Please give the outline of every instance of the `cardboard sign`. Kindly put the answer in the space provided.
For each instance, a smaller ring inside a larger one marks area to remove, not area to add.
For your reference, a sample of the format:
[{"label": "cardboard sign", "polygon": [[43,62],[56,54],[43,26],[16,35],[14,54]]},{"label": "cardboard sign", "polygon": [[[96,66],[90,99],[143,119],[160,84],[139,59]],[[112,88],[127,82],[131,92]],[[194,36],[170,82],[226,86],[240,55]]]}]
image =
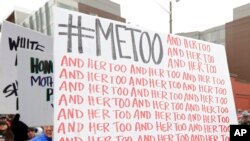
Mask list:
[{"label": "cardboard sign", "polygon": [[24,50],[30,50],[30,51],[43,53],[48,52],[52,53],[52,38],[33,31],[20,26],[15,25],[15,24],[4,21],[2,25],[1,45],[0,46],[1,51],[0,52],[0,79],[1,77],[0,86],[0,92],[1,90],[0,99],[0,104],[1,102],[0,111],[1,114],[14,114],[18,112],[19,108],[19,98],[18,86],[19,86],[17,78],[17,68],[18,62],[17,55],[17,50],[21,49]]},{"label": "cardboard sign", "polygon": [[18,58],[19,62],[18,67],[18,74],[19,90],[20,108],[19,112],[22,116],[21,115],[21,120],[30,126],[53,125],[53,63],[52,58],[53,60],[52,54],[47,53],[41,53],[23,50],[18,50]]},{"label": "cardboard sign", "polygon": [[113,21],[87,15],[71,11],[55,8],[54,19],[54,64],[55,68],[54,103],[54,130],[55,140],[60,141],[70,140],[85,141],[95,141],[99,140],[112,141],[142,141],[149,140],[153,141],[162,140],[174,141],[205,140],[217,140],[224,141],[229,140],[229,125],[237,123],[234,102],[224,46],[168,34],[161,34]]}]

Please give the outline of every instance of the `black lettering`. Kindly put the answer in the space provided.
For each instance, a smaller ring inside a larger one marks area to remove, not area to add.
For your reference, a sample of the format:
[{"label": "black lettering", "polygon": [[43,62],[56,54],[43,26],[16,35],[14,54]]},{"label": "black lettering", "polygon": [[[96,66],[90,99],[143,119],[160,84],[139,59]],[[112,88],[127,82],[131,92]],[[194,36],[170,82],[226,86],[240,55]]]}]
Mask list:
[{"label": "black lettering", "polygon": [[39,58],[35,58],[31,57],[30,62],[31,62],[30,66],[31,70],[31,73],[36,73],[43,72],[45,74],[53,73],[53,63],[50,59],[49,61],[47,60],[41,60],[40,62]]},{"label": "black lettering", "polygon": [[[153,43],[152,48],[153,46],[152,51],[152,58],[154,63],[156,64],[160,64],[163,58],[163,48],[160,36],[157,34],[156,33],[153,39],[153,41],[152,45]],[[158,39],[159,47],[159,51],[158,60],[156,60],[155,51],[155,43],[156,39]]]},{"label": "black lettering", "polygon": [[9,44],[10,50],[11,50],[15,49],[13,50],[17,51],[17,47],[18,47],[20,41],[20,37],[17,38],[17,41],[13,40],[11,40],[13,39],[9,37]]},{"label": "black lettering", "polygon": [[18,89],[18,81],[16,80],[15,82],[8,85],[4,88],[3,93],[7,95],[5,96],[6,98],[13,95],[17,97],[16,102],[16,110],[20,109],[19,108],[18,95],[18,91],[17,93]]},{"label": "black lettering", "polygon": [[124,58],[131,59],[131,56],[123,56],[121,46],[120,42],[121,43],[125,43],[125,41],[124,40],[120,40],[119,32],[119,28],[124,28],[125,30],[126,26],[118,25],[116,25],[116,31],[117,43],[118,47],[119,55],[120,58]]},{"label": "black lettering", "polygon": [[141,32],[141,30],[130,28],[128,28],[126,29],[131,31],[130,34],[131,32],[132,45],[133,49],[134,61],[138,62],[136,61],[138,61],[138,57],[136,47],[135,38],[134,31],[139,32]]},{"label": "black lettering", "polygon": [[[140,40],[140,54],[141,58],[144,63],[148,63],[150,60],[151,55],[152,51],[151,43],[149,35],[147,32],[143,32],[141,35]],[[148,55],[149,53],[148,58],[147,60],[146,60],[143,49],[145,48],[143,45],[143,38],[145,34],[146,39],[148,42]]]},{"label": "black lettering", "polygon": [[101,48],[100,33],[101,35],[100,31],[100,29],[106,40],[107,40],[110,35],[111,37],[111,46],[112,56],[113,60],[116,60],[117,59],[116,55],[115,46],[114,38],[113,27],[113,23],[110,23],[106,33],[104,32],[103,28],[99,19],[97,17],[95,25],[96,33],[96,54],[97,56],[101,56]]},{"label": "black lettering", "polygon": [[53,88],[47,88],[46,93],[46,99],[47,101],[51,101],[51,97],[53,96]]}]

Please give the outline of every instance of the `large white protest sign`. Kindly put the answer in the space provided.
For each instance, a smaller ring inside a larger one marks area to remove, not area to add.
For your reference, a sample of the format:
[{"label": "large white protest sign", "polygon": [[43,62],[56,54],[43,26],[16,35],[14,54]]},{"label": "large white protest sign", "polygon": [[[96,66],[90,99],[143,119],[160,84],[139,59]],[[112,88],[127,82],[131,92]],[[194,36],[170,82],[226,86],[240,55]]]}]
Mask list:
[{"label": "large white protest sign", "polygon": [[99,140],[112,141],[143,141],[148,140],[153,141],[166,140],[171,141],[212,140],[229,141],[229,125],[237,123],[234,103],[224,46],[168,34],[160,34],[113,21],[91,16],[85,15],[81,13],[55,8],[54,13],[54,75],[55,79],[54,92],[54,125],[55,141],[62,141],[70,140],[81,141],[95,141]]},{"label": "large white protest sign", "polygon": [[53,125],[53,71],[53,67],[52,54],[50,53],[44,54],[46,53],[41,53],[24,50],[18,50],[18,71],[19,93],[19,98],[20,102],[19,107],[20,107],[19,112],[22,116],[21,115],[21,120],[30,126]]},{"label": "large white protest sign", "polygon": [[6,22],[4,21],[2,25],[2,30],[0,58],[0,79],[1,77],[0,86],[0,92],[1,90],[0,98],[0,102],[1,104],[0,109],[0,113],[5,114],[17,113],[19,108],[18,89],[19,83],[18,85],[17,76],[17,66],[18,62],[17,57],[17,50],[21,49],[25,50],[29,50],[35,52],[39,52],[41,53],[48,52],[52,53],[52,38],[41,34],[20,26],[18,26],[12,23]]}]

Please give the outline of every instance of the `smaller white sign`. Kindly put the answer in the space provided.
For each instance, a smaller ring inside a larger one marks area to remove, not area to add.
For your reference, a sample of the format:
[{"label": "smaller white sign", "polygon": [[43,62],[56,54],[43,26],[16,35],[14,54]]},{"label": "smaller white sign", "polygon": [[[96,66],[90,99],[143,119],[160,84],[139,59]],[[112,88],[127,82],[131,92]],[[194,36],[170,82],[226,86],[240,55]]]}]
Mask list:
[{"label": "smaller white sign", "polygon": [[25,122],[27,125],[31,126],[52,125],[53,123],[53,69],[53,65],[52,56],[49,54],[31,52],[31,51],[18,50],[18,58],[19,62],[18,69],[19,95],[20,103],[20,108],[19,112],[21,115],[21,120]]}]

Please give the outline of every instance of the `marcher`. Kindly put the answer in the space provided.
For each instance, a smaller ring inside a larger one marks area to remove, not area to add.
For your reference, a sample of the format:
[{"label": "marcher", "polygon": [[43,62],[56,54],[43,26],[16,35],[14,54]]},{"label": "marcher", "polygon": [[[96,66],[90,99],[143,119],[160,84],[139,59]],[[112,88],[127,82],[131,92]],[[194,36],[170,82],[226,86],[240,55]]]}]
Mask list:
[{"label": "marcher", "polygon": [[242,116],[239,122],[239,125],[250,125],[250,120],[249,113],[247,111],[243,111],[242,114]]},{"label": "marcher", "polygon": [[52,141],[53,131],[53,126],[43,126],[43,133],[42,133],[38,136],[37,136],[29,141]]},{"label": "marcher", "polygon": [[6,121],[0,120],[0,137],[2,137],[3,138],[5,134],[7,129],[7,126],[5,122]]},{"label": "marcher", "polygon": [[19,114],[16,114],[11,123],[11,129],[14,135],[14,141],[27,141],[28,139],[28,126],[26,124],[19,120],[20,116]]},{"label": "marcher", "polygon": [[31,127],[29,128],[28,129],[28,134],[29,140],[30,140],[36,136],[36,130],[38,129]]},{"label": "marcher", "polygon": [[6,141],[14,141],[14,135],[11,129],[10,128],[9,126],[6,130],[6,132],[4,136],[5,140]]},{"label": "marcher", "polygon": [[5,119],[6,120],[1,120],[0,123],[0,134],[2,139],[4,139],[4,141],[14,141],[14,136],[10,128],[9,124],[7,124],[7,120]]},{"label": "marcher", "polygon": [[242,114],[243,110],[242,109],[238,109],[237,112],[237,117],[238,123],[240,121]]}]

